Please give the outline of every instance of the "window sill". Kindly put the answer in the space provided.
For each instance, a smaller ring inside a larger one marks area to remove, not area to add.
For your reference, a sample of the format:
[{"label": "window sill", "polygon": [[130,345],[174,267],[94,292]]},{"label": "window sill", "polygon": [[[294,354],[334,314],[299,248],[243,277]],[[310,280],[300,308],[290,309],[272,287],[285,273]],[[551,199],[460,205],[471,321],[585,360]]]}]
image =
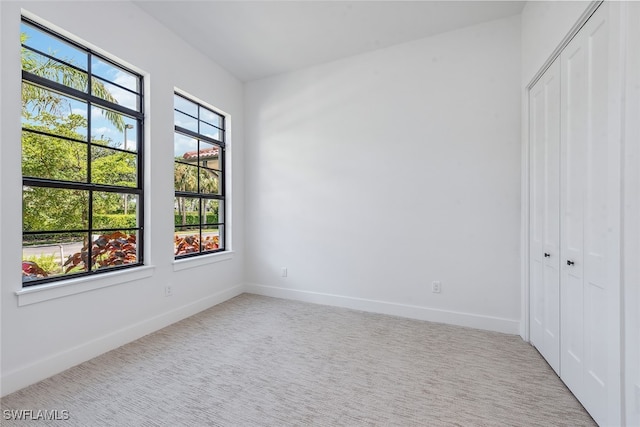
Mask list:
[{"label": "window sill", "polygon": [[180,271],[200,266],[231,260],[233,257],[233,251],[226,251],[207,255],[204,255],[176,260],[174,260],[173,267],[173,271]]},{"label": "window sill", "polygon": [[139,280],[146,278],[151,277],[155,268],[154,266],[142,266],[140,267],[106,273],[90,277],[85,277],[64,281],[33,286],[16,291],[18,299],[18,306],[24,306],[67,296]]}]

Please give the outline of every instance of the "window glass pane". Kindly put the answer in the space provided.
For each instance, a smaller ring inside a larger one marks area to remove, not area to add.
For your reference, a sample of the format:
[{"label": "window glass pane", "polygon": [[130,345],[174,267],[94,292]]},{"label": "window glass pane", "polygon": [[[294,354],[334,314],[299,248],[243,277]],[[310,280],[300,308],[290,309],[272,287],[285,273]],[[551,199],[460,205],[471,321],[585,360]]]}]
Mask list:
[{"label": "window glass pane", "polygon": [[174,203],[174,212],[175,230],[174,243],[175,255],[182,255],[199,252],[199,223],[200,219],[199,214],[200,200],[197,198],[176,197]]},{"label": "window glass pane", "polygon": [[87,239],[87,233],[57,233],[55,234],[44,234],[28,235],[23,237],[22,256],[22,281],[26,282],[39,279],[86,271],[83,263],[74,264],[72,259],[74,254],[81,254],[82,249]]},{"label": "window glass pane", "polygon": [[91,150],[92,155],[91,176],[91,183],[113,185],[135,188],[137,185],[137,155],[133,153],[123,152],[100,146],[93,146]]},{"label": "window glass pane", "polygon": [[218,227],[219,241],[219,249],[224,249],[226,248],[225,235],[225,225],[221,225]]},{"label": "window glass pane", "polygon": [[92,94],[102,99],[136,111],[140,111],[140,97],[136,94],[105,81],[98,78],[92,78]]},{"label": "window glass pane", "polygon": [[95,191],[93,195],[93,208],[92,225],[94,229],[117,229],[136,228],[138,225],[137,218],[138,196],[133,194],[108,192],[99,192]]},{"label": "window glass pane", "polygon": [[192,166],[182,163],[174,162],[174,186],[176,191],[181,191],[192,192],[197,193],[198,189],[198,169],[196,166]]},{"label": "window glass pane", "polygon": [[23,186],[23,231],[83,230],[88,228],[88,191],[56,188],[33,187]]},{"label": "window glass pane", "polygon": [[137,93],[140,92],[138,84],[139,80],[135,75],[95,56],[92,56],[92,74],[98,76],[103,79],[110,82],[115,83]]},{"label": "window glass pane", "polygon": [[121,230],[119,231],[110,231],[99,234],[94,234],[93,238],[91,264],[91,269],[106,269],[128,264],[133,264],[137,262],[138,256],[137,246],[138,234],[139,233]]},{"label": "window glass pane", "polygon": [[222,129],[222,117],[219,115],[203,107],[200,107],[200,120],[204,121],[211,125],[215,126]]},{"label": "window glass pane", "polygon": [[50,133],[69,138],[86,141],[87,135],[87,103],[60,94],[56,92],[23,82],[22,89],[23,106],[22,111],[22,127]]},{"label": "window glass pane", "polygon": [[190,227],[176,227],[176,230],[174,238],[174,254],[177,256],[201,252],[200,251],[199,227],[195,226]]},{"label": "window glass pane", "polygon": [[200,122],[200,134],[214,139],[220,141],[222,140],[222,135],[221,131],[213,126],[210,125],[203,122]]},{"label": "window glass pane", "polygon": [[200,140],[199,163],[199,165],[205,167],[212,169],[220,169],[220,148],[217,146]]},{"label": "window glass pane", "polygon": [[177,226],[183,226],[200,225],[200,198],[178,197],[174,198],[174,224]]},{"label": "window glass pane", "polygon": [[198,121],[194,118],[186,115],[177,111],[174,111],[174,122],[175,126],[178,126],[190,130],[194,132],[198,132]]},{"label": "window glass pane", "polygon": [[91,135],[93,143],[136,152],[138,147],[138,122],[136,119],[123,115],[112,110],[102,108],[95,106],[91,106]]},{"label": "window glass pane", "polygon": [[200,176],[200,193],[205,194],[220,194],[220,181],[219,176],[221,172],[213,170],[204,168],[199,168]]},{"label": "window glass pane", "polygon": [[174,95],[174,109],[178,110],[184,113],[197,118],[198,116],[198,105],[178,95]]},{"label": "window glass pane", "polygon": [[215,199],[203,199],[202,204],[203,207],[202,212],[202,224],[215,224],[223,222],[223,209],[221,209],[223,201]]},{"label": "window glass pane", "polygon": [[227,244],[224,237],[225,237],[224,231],[226,226],[225,225],[222,225],[218,226],[218,240],[219,240],[218,244],[220,247],[220,249],[225,249]]},{"label": "window glass pane", "polygon": [[203,252],[219,250],[221,248],[220,243],[220,231],[218,226],[210,226],[208,227],[203,227],[202,232],[202,236],[201,247]]},{"label": "window glass pane", "polygon": [[[60,60],[73,65],[83,70],[87,70],[88,57],[87,53],[80,50],[60,39],[53,37],[47,33],[42,31],[27,23],[22,22],[20,30],[21,32],[21,43],[26,46],[33,48],[52,56]],[[23,68],[28,69],[24,67],[25,51],[23,48]],[[29,53],[26,54],[28,60]],[[27,67],[31,66],[27,63]]]},{"label": "window glass pane", "polygon": [[23,176],[79,182],[87,182],[87,144],[31,132],[24,130],[22,134],[22,172]]},{"label": "window glass pane", "polygon": [[198,144],[197,140],[178,133],[174,133],[174,155],[176,160],[187,162],[197,162],[197,158]]},{"label": "window glass pane", "polygon": [[22,54],[22,63],[23,69],[33,74],[78,90],[83,92],[87,92],[88,84],[88,74],[84,71],[74,68],[63,62],[57,61],[27,49],[23,49]]}]

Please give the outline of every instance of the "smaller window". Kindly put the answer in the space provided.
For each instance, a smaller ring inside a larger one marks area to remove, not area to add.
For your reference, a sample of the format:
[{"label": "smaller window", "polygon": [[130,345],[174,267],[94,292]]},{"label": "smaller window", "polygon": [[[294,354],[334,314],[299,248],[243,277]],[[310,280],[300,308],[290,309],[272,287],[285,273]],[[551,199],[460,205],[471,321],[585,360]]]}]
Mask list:
[{"label": "smaller window", "polygon": [[225,154],[225,117],[212,109],[178,94],[174,94],[174,189],[175,193],[174,206],[174,222],[175,226],[174,247],[176,258],[192,256],[225,250],[225,181],[224,176]]}]

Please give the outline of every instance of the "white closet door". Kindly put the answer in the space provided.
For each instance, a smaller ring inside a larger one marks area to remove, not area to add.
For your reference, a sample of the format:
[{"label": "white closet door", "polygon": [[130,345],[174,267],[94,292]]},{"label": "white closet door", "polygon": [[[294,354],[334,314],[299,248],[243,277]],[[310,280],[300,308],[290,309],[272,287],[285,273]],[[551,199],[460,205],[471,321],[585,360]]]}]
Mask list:
[{"label": "white closet door", "polygon": [[608,249],[610,244],[609,219],[613,209],[620,209],[609,204],[609,113],[609,48],[607,11],[605,3],[594,14],[561,54],[562,83],[561,123],[561,253],[562,257],[561,278],[561,377],[598,423],[607,424],[607,392],[616,392],[609,380],[608,364],[611,358],[619,357],[619,350],[607,345],[608,325],[613,315],[609,302],[617,284],[608,280],[608,263],[612,262]]},{"label": "white closet door", "polygon": [[559,288],[560,272],[559,185],[560,127],[560,61],[556,60],[534,86],[530,89],[530,115],[531,181],[530,204],[531,210],[530,261],[531,342],[544,357],[553,369],[559,374],[560,360],[560,301]]}]

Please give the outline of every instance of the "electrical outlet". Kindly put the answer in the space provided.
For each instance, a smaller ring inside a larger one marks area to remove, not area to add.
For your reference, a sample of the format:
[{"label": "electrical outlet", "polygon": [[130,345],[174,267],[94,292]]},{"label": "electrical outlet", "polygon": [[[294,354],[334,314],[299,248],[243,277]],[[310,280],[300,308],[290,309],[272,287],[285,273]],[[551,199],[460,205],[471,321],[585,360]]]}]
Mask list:
[{"label": "electrical outlet", "polygon": [[283,277],[287,277],[288,273],[287,269],[286,267],[282,267],[281,272],[281,276]]},{"label": "electrical outlet", "polygon": [[172,285],[168,285],[166,286],[165,287],[165,297],[168,297],[173,295],[173,290]]},{"label": "electrical outlet", "polygon": [[441,286],[442,286],[440,281],[433,281],[432,284],[432,292],[435,293],[441,293]]}]

